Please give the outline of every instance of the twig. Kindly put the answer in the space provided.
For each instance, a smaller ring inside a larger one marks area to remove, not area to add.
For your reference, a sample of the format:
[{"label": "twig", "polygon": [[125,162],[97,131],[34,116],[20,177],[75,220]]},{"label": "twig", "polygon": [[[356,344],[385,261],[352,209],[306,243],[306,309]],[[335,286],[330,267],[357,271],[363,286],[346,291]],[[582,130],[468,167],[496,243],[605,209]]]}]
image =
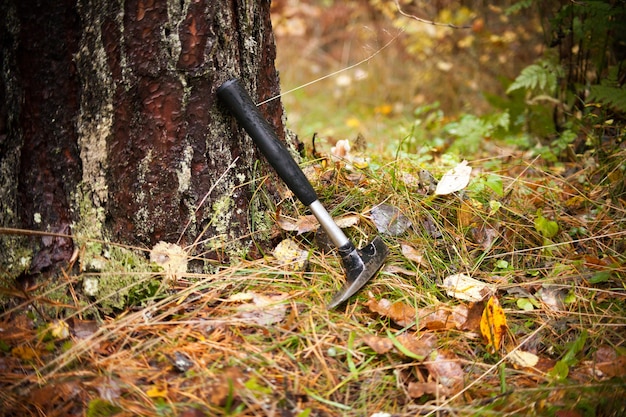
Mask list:
[{"label": "twig", "polygon": [[424,19],[410,14],[403,11],[400,5],[398,0],[395,0],[395,2],[398,12],[402,15],[411,19],[418,21],[422,23],[429,24],[434,26],[447,27],[455,29],[470,29],[473,27],[470,25],[466,25],[460,26],[449,23],[442,23]]}]

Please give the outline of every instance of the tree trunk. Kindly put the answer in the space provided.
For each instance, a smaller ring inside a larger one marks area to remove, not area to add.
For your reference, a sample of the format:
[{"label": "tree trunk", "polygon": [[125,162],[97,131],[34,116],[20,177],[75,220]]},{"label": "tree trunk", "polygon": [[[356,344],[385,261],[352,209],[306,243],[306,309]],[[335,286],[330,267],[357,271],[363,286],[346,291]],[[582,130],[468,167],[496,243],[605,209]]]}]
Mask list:
[{"label": "tree trunk", "polygon": [[[257,150],[216,101],[215,89],[232,76],[239,77],[258,101],[279,94],[278,76],[274,66],[275,51],[268,0],[62,0],[51,2],[32,0],[7,0],[0,4],[2,56],[0,115],[0,223],[2,227],[54,232],[59,236],[22,237],[0,233],[0,272],[13,276],[26,271],[41,272],[69,259],[74,249],[86,239],[98,239],[149,248],[159,241],[178,242],[183,246],[202,240],[195,253],[211,253],[219,257],[246,255],[259,231],[266,209],[258,194],[259,181],[271,172],[264,162],[258,166]],[[260,108],[284,140],[283,111],[279,99]]]}]

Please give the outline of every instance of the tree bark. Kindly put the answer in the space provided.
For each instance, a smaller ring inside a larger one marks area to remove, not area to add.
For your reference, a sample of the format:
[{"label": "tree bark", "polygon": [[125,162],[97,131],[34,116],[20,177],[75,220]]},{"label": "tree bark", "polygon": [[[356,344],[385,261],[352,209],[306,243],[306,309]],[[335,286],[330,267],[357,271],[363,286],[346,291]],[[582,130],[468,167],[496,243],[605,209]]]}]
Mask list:
[{"label": "tree bark", "polygon": [[[279,94],[278,76],[274,66],[275,51],[268,0],[62,0],[51,2],[32,0],[7,0],[0,5],[0,13],[6,17],[0,25],[2,49],[0,128],[0,226],[7,228],[17,228],[73,235],[75,239],[51,236],[25,238],[0,234],[1,269],[13,276],[25,270],[38,273],[68,259],[81,239],[99,239],[149,248],[159,241],[178,242],[184,247],[200,239],[206,242],[195,251],[220,256],[245,255],[255,238],[266,208],[257,196],[258,181],[270,173],[265,162],[257,166],[257,152],[249,138],[243,134],[216,101],[215,90],[224,81],[236,75],[259,101]],[[284,140],[283,108],[277,99],[260,108]]]}]

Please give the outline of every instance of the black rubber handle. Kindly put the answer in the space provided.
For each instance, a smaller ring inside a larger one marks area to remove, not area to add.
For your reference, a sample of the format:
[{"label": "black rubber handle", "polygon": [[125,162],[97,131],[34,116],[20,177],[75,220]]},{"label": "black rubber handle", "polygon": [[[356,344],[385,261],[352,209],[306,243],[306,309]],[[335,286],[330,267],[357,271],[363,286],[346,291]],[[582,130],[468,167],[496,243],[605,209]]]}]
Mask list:
[{"label": "black rubber handle", "polygon": [[222,84],[217,90],[217,95],[228,108],[255,143],[278,174],[300,201],[307,206],[318,199],[317,194],[303,172],[284,145],[278,138],[274,130],[257,108],[247,91],[243,88],[237,79],[230,79]]}]

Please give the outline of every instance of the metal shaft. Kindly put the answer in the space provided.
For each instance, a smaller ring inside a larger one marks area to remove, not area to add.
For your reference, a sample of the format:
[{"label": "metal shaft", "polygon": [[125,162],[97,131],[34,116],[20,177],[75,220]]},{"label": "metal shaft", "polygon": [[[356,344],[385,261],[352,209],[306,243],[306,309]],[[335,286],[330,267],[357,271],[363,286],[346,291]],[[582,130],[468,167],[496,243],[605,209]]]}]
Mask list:
[{"label": "metal shaft", "polygon": [[349,239],[337,225],[319,200],[316,200],[309,205],[309,208],[336,247],[340,248],[349,243]]}]

